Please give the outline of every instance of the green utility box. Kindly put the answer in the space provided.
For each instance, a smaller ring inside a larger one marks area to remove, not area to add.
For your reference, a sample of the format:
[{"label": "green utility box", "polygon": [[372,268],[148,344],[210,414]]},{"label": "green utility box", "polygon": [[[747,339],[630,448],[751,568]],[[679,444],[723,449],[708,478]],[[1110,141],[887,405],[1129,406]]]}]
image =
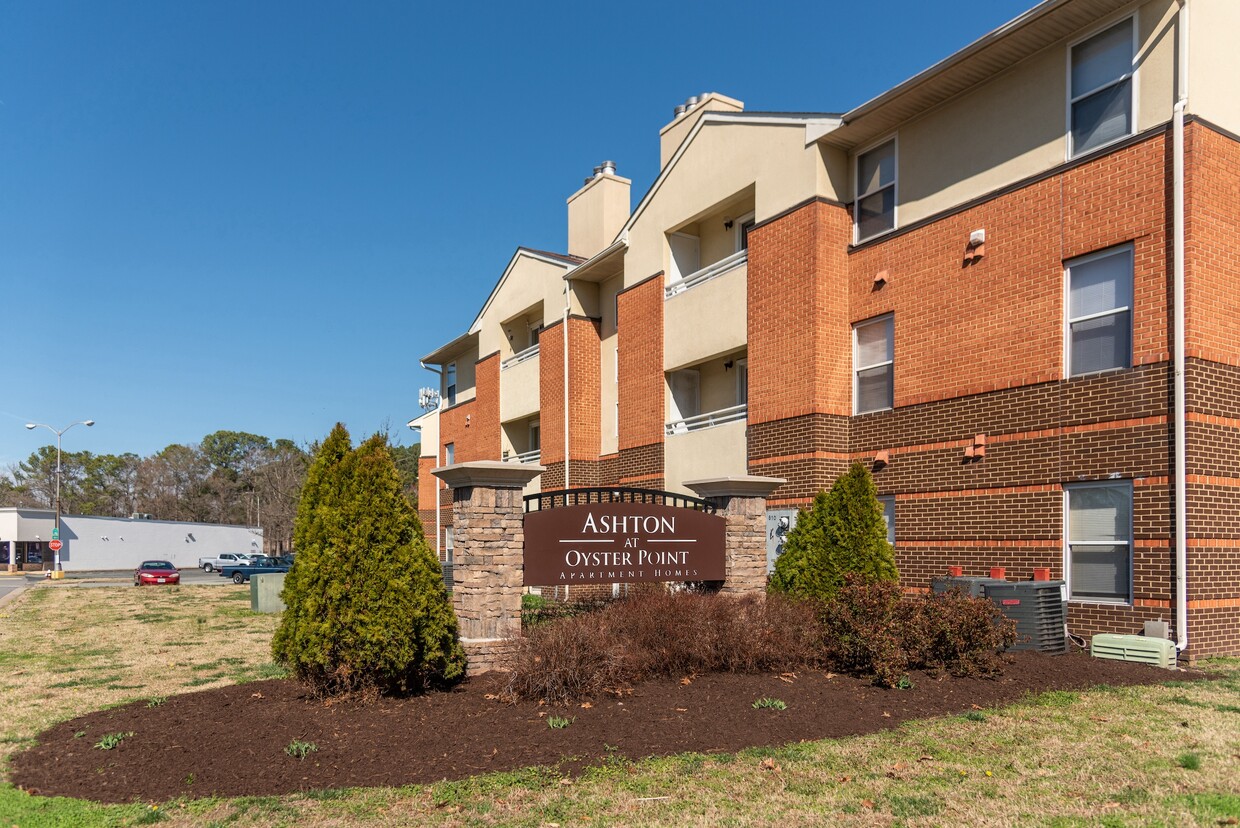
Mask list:
[{"label": "green utility box", "polygon": [[1135,635],[1099,634],[1092,637],[1090,651],[1092,656],[1100,658],[1144,663],[1165,668],[1176,668],[1176,651],[1174,643],[1169,640]]},{"label": "green utility box", "polygon": [[286,607],[280,596],[284,585],[285,573],[263,573],[253,575],[250,580],[251,596],[251,610],[257,612],[271,613],[282,612]]}]

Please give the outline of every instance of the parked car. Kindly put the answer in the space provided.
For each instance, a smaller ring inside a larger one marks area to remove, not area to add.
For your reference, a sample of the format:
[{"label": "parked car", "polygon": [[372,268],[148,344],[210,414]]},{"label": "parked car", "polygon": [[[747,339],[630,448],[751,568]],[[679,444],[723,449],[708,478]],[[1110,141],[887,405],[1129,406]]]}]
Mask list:
[{"label": "parked car", "polygon": [[165,560],[148,560],[142,562],[134,573],[134,586],[157,584],[179,584],[180,578],[179,570],[170,562]]},{"label": "parked car", "polygon": [[242,564],[235,564],[222,567],[218,571],[222,577],[229,578],[236,584],[241,584],[249,581],[252,575],[267,573],[285,573],[289,571],[290,564],[280,562],[276,559],[261,555],[255,557],[252,561]]},{"label": "parked car", "polygon": [[220,569],[225,566],[245,564],[251,562],[251,556],[246,553],[222,553],[215,557],[205,557],[199,558],[198,566],[208,573]]}]

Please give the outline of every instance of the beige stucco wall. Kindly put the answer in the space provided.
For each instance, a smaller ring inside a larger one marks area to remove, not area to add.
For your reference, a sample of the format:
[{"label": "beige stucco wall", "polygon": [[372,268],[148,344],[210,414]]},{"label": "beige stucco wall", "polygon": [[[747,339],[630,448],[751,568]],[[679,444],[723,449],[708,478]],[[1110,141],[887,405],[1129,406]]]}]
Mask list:
[{"label": "beige stucco wall", "polygon": [[[898,172],[897,226],[901,227],[1049,169],[1067,160],[1067,78],[1069,45],[1079,39],[1075,36],[1041,52],[1002,73],[989,82],[900,127],[897,132]],[[1158,0],[1141,5],[1138,14],[1138,63],[1136,124],[1137,132],[1169,120],[1174,102],[1174,0]],[[1114,24],[1125,17],[1121,15],[1109,18],[1098,29]],[[1093,27],[1078,34],[1087,36],[1097,30]]]},{"label": "beige stucco wall", "polygon": [[[658,185],[640,215],[634,220],[629,232],[629,248],[625,260],[625,283],[631,285],[668,268],[670,253],[665,233],[717,212],[753,189],[756,220],[760,222],[820,193],[817,188],[832,181],[823,169],[823,154],[815,144],[806,148],[804,124],[704,123],[703,127],[677,162]],[[834,191],[820,194],[835,198]]]},{"label": "beige stucco wall", "polygon": [[693,364],[744,347],[747,341],[747,265],[741,265],[723,275],[679,293],[664,302],[664,370],[671,370]]},{"label": "beige stucco wall", "polygon": [[444,405],[448,402],[446,383],[447,365],[452,362],[456,362],[457,372],[457,383],[456,404],[476,397],[476,363],[479,358],[479,348],[475,346],[464,349],[451,359],[447,360],[442,367],[440,392]]},{"label": "beige stucco wall", "polygon": [[568,199],[568,253],[585,258],[590,258],[610,245],[627,220],[631,209],[630,180],[622,177],[603,174],[593,178]]},{"label": "beige stucco wall", "polygon": [[512,351],[503,323],[541,304],[545,325],[560,319],[562,314],[565,266],[554,264],[519,253],[502,284],[497,287],[477,324],[479,336],[479,352],[484,355],[499,352],[503,355],[510,355]]},{"label": "beige stucco wall", "polygon": [[1240,133],[1240,92],[1236,87],[1240,77],[1240,50],[1237,46],[1237,38],[1240,33],[1240,3],[1235,0],[1191,0],[1189,26],[1189,111],[1233,133]]},{"label": "beige stucco wall", "polygon": [[436,447],[440,445],[439,438],[439,410],[432,410],[415,419],[415,423],[420,426],[420,436],[423,456],[433,457]]},{"label": "beige stucco wall", "polygon": [[746,423],[741,420],[705,429],[666,437],[664,445],[666,488],[670,491],[692,494],[682,483],[687,480],[747,474]]},{"label": "beige stucco wall", "polygon": [[623,276],[619,275],[598,285],[598,307],[600,319],[600,454],[606,455],[618,452],[618,438],[616,418],[618,389],[617,382],[617,335],[616,296],[623,287]]},{"label": "beige stucco wall", "polygon": [[708,93],[704,99],[681,116],[672,120],[660,130],[660,169],[664,167],[696,123],[706,112],[738,112],[744,109],[743,102],[718,93]]},{"label": "beige stucco wall", "polygon": [[516,364],[500,370],[500,417],[502,423],[536,413],[540,405],[540,354]]}]

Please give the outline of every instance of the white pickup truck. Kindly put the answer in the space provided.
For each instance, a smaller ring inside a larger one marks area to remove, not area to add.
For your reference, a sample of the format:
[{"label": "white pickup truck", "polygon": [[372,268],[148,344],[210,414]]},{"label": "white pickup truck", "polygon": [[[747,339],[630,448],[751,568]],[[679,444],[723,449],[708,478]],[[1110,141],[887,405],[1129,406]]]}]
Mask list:
[{"label": "white pickup truck", "polygon": [[226,566],[242,565],[250,563],[251,556],[245,553],[222,553],[217,557],[207,557],[199,558],[198,564],[199,568],[209,573]]}]

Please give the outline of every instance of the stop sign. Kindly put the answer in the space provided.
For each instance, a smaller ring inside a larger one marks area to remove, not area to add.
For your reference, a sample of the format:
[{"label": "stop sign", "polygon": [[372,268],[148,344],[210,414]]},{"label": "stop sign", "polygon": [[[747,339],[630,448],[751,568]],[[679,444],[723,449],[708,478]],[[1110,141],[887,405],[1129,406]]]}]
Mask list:
[{"label": "stop sign", "polygon": [[55,552],[55,551],[59,551],[62,547],[62,541],[58,540],[52,540],[49,544],[50,549]]}]

